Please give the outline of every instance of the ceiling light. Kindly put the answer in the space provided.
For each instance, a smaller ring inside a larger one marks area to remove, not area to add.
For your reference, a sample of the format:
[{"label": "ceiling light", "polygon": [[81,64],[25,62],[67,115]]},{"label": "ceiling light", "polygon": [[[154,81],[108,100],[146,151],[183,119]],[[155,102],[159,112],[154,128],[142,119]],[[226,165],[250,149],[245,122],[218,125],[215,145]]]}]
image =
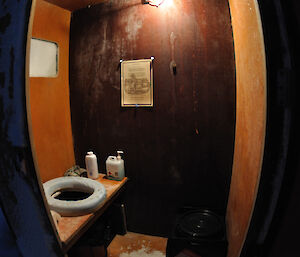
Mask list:
[{"label": "ceiling light", "polygon": [[145,4],[149,4],[149,5],[158,7],[160,5],[165,1],[163,0],[144,0],[143,3]]}]

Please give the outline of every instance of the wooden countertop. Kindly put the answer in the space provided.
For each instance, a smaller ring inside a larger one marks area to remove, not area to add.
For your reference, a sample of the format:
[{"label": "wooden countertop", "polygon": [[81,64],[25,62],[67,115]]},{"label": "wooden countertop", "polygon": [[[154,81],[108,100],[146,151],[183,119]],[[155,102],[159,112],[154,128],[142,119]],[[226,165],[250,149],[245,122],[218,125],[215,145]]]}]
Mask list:
[{"label": "wooden countertop", "polygon": [[65,254],[71,247],[80,237],[103,213],[106,209],[111,203],[117,195],[120,190],[128,180],[126,177],[121,181],[117,181],[105,179],[103,174],[99,174],[99,178],[97,180],[105,186],[107,193],[106,199],[104,200],[99,209],[95,212],[87,215],[72,217],[62,217],[58,225],[58,232],[62,245],[62,249]]}]

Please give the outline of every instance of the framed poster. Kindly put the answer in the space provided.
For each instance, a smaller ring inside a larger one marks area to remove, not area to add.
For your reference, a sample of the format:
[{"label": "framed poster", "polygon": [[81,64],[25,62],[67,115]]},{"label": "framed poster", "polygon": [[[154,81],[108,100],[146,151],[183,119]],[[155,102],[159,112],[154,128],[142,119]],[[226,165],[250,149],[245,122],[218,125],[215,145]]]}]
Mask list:
[{"label": "framed poster", "polygon": [[121,62],[121,107],[153,107],[153,67],[152,62],[154,58],[149,59],[134,60],[124,61]]}]

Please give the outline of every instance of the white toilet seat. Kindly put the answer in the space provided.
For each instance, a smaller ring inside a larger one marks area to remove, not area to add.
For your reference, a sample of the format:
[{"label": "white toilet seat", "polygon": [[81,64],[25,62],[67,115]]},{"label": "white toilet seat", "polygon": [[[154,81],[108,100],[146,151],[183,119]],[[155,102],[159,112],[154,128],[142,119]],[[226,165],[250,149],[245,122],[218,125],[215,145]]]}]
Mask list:
[{"label": "white toilet seat", "polygon": [[[60,177],[48,181],[43,184],[44,189],[45,193],[50,209],[55,211],[64,216],[78,216],[87,214],[93,212],[98,209],[106,197],[106,190],[104,186],[99,182],[91,179],[80,177]],[[68,189],[74,191],[79,191],[88,193],[92,193],[88,198],[81,200],[71,201],[55,199],[52,195],[56,192],[61,190],[65,190]]]}]

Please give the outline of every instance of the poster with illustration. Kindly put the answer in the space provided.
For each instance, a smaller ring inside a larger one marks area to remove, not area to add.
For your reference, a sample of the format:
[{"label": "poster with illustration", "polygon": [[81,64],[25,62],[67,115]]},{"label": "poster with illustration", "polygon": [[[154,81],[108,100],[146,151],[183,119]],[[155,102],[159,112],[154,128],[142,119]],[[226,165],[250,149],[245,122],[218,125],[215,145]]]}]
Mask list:
[{"label": "poster with illustration", "polygon": [[153,107],[153,80],[152,59],[142,59],[141,60],[137,60],[121,61],[121,105],[123,107]]}]

